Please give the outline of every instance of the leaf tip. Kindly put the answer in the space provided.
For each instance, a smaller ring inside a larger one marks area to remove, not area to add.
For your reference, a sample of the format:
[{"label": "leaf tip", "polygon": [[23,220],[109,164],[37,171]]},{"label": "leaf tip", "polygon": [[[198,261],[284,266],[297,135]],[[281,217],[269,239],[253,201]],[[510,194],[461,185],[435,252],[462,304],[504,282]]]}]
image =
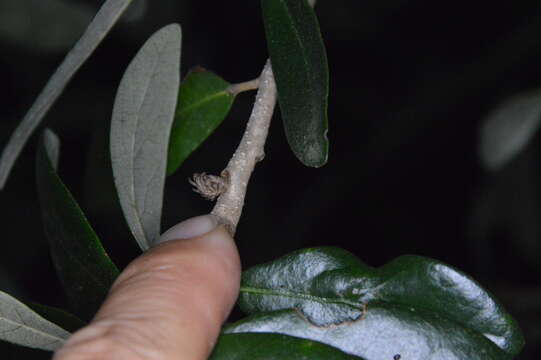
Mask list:
[{"label": "leaf tip", "polygon": [[60,149],[60,141],[57,135],[50,129],[46,128],[43,133],[42,137],[43,145],[45,149],[47,156],[51,162],[54,169],[57,169],[58,165]]}]

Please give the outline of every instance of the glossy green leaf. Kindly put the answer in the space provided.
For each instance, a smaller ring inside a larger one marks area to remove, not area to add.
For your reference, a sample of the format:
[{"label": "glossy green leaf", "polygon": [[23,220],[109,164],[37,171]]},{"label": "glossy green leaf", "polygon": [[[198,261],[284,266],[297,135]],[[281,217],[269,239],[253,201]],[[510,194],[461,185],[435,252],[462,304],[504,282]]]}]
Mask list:
[{"label": "glossy green leaf", "polygon": [[541,91],[535,91],[517,95],[505,101],[489,114],[485,120],[481,129],[480,150],[480,157],[483,165],[489,170],[495,171],[500,169],[515,157],[526,147],[537,132],[541,124]]},{"label": "glossy green leaf", "polygon": [[262,8],[267,44],[277,85],[279,103],[289,145],[297,157],[307,166],[318,167],[326,164],[328,153],[327,127],[328,129],[327,111],[329,79],[326,52],[320,32],[318,22],[314,12],[306,0],[262,0]]},{"label": "glossy green leaf", "polygon": [[116,267],[107,255],[100,241],[80,208],[68,190],[58,176],[55,169],[58,157],[59,141],[50,130],[45,130],[43,142],[39,148],[36,167],[37,171],[38,188],[42,210],[44,229],[49,242],[51,254],[58,274],[66,290],[71,306],[78,315],[85,319],[92,317],[105,297],[111,285],[119,273]]},{"label": "glossy green leaf", "polygon": [[110,145],[112,164],[115,183],[121,206],[130,229],[141,249],[146,250],[160,235],[161,216],[167,161],[168,144],[177,100],[180,79],[181,30],[179,25],[173,24],[163,28],[150,37],[139,51],[128,67],[122,79],[116,96],[111,124]]},{"label": "glossy green leaf", "polygon": [[244,272],[239,302],[242,309],[253,316],[229,327],[227,332],[277,332],[323,342],[369,360],[389,359],[396,353],[403,354],[403,358],[426,359],[510,359],[519,353],[524,343],[522,335],[516,323],[495,299],[478,284],[464,273],[435,260],[414,256],[402,256],[378,269],[367,266],[349,252],[335,248],[314,248],[295,252],[270,263],[257,266]]},{"label": "glossy green leaf", "polygon": [[284,360],[299,360],[303,359],[318,360],[362,360],[362,358],[350,355],[330,346],[321,343],[299,338],[278,334],[246,333],[240,333],[236,334],[226,334],[221,336],[209,360],[273,360],[277,359]]},{"label": "glossy green leaf", "polygon": [[133,0],[106,0],[84,33],[59,66],[13,133],[2,153],[0,160],[0,190],[2,189],[16,160],[25,144],[31,135],[77,71],[94,51]]},{"label": "glossy green leaf", "polygon": [[168,156],[167,175],[174,173],[190,154],[218,127],[228,114],[235,97],[226,90],[230,84],[212,72],[204,70],[196,70],[190,72],[181,84],[175,117],[171,133]]},{"label": "glossy green leaf", "polygon": [[66,339],[69,337],[70,333],[61,328],[57,325],[43,318],[24,304],[16,299],[5,293],[0,291],[0,339],[5,341],[24,346],[46,350],[54,350],[62,346]]}]

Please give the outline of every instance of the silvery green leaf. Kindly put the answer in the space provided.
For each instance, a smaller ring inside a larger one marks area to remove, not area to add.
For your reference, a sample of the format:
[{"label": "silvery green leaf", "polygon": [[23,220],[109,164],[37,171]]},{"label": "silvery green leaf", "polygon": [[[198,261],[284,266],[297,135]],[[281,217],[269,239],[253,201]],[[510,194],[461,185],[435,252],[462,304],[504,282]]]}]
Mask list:
[{"label": "silvery green leaf", "polygon": [[111,127],[110,141],[113,172],[121,206],[128,224],[135,238],[142,250],[146,250],[159,235],[168,150],[168,143],[175,110],[180,80],[181,29],[176,23],[165,27],[153,35],[139,51],[128,67],[122,79],[116,96]]},{"label": "silvery green leaf", "polygon": [[100,9],[82,36],[71,50],[52,76],[12,135],[3,151],[0,161],[0,189],[3,188],[16,159],[19,155],[28,139],[44,117],[52,105],[60,95],[72,77],[92,53],[117,21],[120,16],[133,0],[107,0]]},{"label": "silvery green leaf", "polygon": [[485,120],[481,130],[480,158],[483,164],[487,169],[496,171],[500,169],[520,153],[520,152],[530,141],[538,130],[541,123],[541,91],[537,91],[517,95],[509,99],[497,107]]},{"label": "silvery green leaf", "polygon": [[52,351],[60,347],[70,335],[70,333],[40,316],[28,307],[8,294],[0,291],[0,339],[6,341],[20,345],[35,348]]}]

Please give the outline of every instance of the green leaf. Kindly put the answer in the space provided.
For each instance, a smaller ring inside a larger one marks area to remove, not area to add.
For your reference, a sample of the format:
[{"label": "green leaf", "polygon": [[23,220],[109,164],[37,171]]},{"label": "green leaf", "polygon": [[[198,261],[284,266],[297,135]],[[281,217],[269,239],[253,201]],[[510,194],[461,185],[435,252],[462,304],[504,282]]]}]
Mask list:
[{"label": "green leaf", "polygon": [[45,130],[43,142],[39,148],[36,165],[38,188],[42,210],[44,229],[49,242],[51,254],[58,274],[66,290],[71,306],[77,314],[85,319],[92,317],[104,299],[109,289],[119,272],[107,255],[94,231],[78,205],[58,176],[55,169],[58,157],[59,142],[56,136],[49,130]]},{"label": "green leaf", "polygon": [[193,151],[197,149],[208,136],[218,127],[228,114],[235,97],[226,90],[230,84],[212,72],[200,69],[189,73],[180,85],[178,102],[169,145],[167,175],[174,173]]},{"label": "green leaf", "polygon": [[65,311],[64,310],[49,306],[32,302],[25,302],[28,307],[44,318],[60,326],[64,329],[72,333],[83,327],[87,324],[74,315]]},{"label": "green leaf", "polygon": [[516,323],[497,301],[477,283],[462,272],[435,260],[416,256],[402,256],[378,269],[367,266],[349,252],[335,248],[314,248],[295,252],[270,263],[257,266],[243,273],[239,303],[243,311],[253,316],[229,327],[226,332],[277,332],[323,342],[369,360],[390,359],[397,353],[404,359],[509,359],[518,354],[525,343]]},{"label": "green leaf", "polygon": [[487,169],[495,171],[501,169],[510,161],[514,158],[526,147],[537,132],[541,124],[541,90],[517,95],[505,101],[489,114],[485,120],[481,129],[480,156],[482,163]]},{"label": "green leaf", "polygon": [[328,156],[328,145],[327,134],[328,122],[327,118],[328,88],[328,68],[326,52],[320,32],[318,22],[313,10],[305,0],[262,0],[262,8],[267,44],[277,85],[279,103],[287,137],[290,147],[301,162],[308,166],[319,167],[326,163]]},{"label": "green leaf", "polygon": [[8,143],[4,149],[0,159],[0,190],[2,189],[16,160],[30,136],[67,85],[72,77],[88,58],[111,29],[128,6],[134,0],[107,0],[102,6],[84,33],[68,54],[50,79],[10,138]]},{"label": "green leaf", "polygon": [[137,242],[142,250],[146,250],[159,237],[167,159],[168,144],[176,105],[180,79],[181,30],[179,25],[173,24],[163,28],[157,32],[144,44],[128,67],[121,81],[115,101],[111,126],[110,143],[113,173],[120,202],[127,222]]},{"label": "green leaf", "polygon": [[237,334],[226,334],[221,336],[209,360],[273,360],[277,359],[284,360],[298,360],[302,359],[319,360],[362,360],[361,358],[347,354],[333,347],[317,342],[279,334],[241,333]]},{"label": "green leaf", "polygon": [[33,311],[27,306],[9,295],[0,291],[0,339],[6,341],[19,345],[46,350],[55,350],[64,344],[65,340],[69,337],[69,333],[55,324],[43,318]]}]

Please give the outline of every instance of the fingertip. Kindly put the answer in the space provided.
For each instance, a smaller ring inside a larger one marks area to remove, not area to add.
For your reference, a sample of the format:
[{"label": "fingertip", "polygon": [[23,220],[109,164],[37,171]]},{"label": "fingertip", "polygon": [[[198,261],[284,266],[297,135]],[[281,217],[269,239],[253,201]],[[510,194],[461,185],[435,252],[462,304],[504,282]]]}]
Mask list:
[{"label": "fingertip", "polygon": [[[122,358],[138,359],[140,354],[159,354],[159,356],[142,356],[141,358],[176,359],[182,351],[186,359],[202,359],[207,357],[219,334],[221,326],[234,305],[239,292],[241,269],[239,256],[234,240],[225,225],[220,225],[214,216],[206,215],[189,219],[173,227],[162,235],[159,245],[155,246],[136,259],[122,272],[113,285],[107,299],[90,325],[74,335],[66,348],[58,353],[58,359],[67,360],[101,358],[105,359]],[[105,351],[107,355],[103,357],[94,355]]]},{"label": "fingertip", "polygon": [[218,218],[212,214],[208,214],[190,218],[175,225],[162,234],[153,245],[154,246],[171,240],[184,239],[188,239],[198,237],[215,229],[219,223]]}]

